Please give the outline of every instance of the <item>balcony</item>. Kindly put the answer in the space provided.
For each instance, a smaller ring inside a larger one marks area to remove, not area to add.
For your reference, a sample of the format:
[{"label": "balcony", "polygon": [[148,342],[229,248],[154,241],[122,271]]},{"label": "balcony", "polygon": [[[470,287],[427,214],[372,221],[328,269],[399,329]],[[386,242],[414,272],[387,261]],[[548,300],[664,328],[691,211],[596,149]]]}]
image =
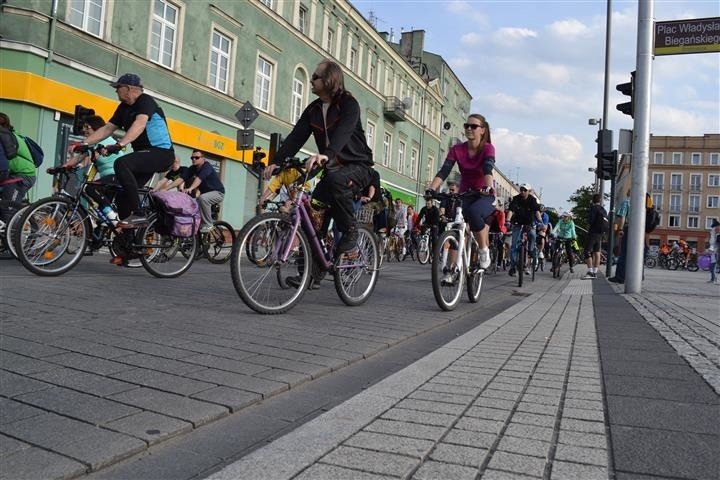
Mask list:
[{"label": "balcony", "polygon": [[682,190],[682,186],[680,185],[671,185],[670,187],[670,191],[673,192],[681,192]]},{"label": "balcony", "polygon": [[699,213],[700,209],[699,206],[689,206],[688,209],[688,213],[692,213],[691,214],[695,213]]},{"label": "balcony", "polygon": [[678,205],[670,205],[669,210],[670,213],[680,213],[681,211],[681,207]]},{"label": "balcony", "polygon": [[662,191],[664,187],[663,188],[663,184],[653,184],[652,187],[652,191]]},{"label": "balcony", "polygon": [[701,192],[701,186],[699,185],[690,185],[689,189],[691,193],[692,192],[698,193]]},{"label": "balcony", "polygon": [[385,118],[389,120],[394,122],[399,121],[405,121],[406,109],[404,104],[400,98],[396,97],[386,97],[383,113]]}]

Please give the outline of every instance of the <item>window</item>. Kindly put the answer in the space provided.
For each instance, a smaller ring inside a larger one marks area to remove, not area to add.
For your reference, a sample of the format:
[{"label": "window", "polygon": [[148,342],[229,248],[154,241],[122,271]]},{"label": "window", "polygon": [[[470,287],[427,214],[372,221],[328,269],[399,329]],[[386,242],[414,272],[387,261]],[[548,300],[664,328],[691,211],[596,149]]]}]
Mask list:
[{"label": "window", "polygon": [[663,189],[664,178],[664,174],[662,173],[653,173],[652,182],[652,190],[658,190],[662,191]]},{"label": "window", "polygon": [[668,226],[671,227],[680,227],[680,216],[678,215],[670,215],[669,217]]},{"label": "window", "polygon": [[678,194],[673,194],[671,195],[670,196],[670,200],[669,211],[672,213],[679,213],[681,208],[681,196]]},{"label": "window", "polygon": [[699,226],[699,217],[695,216],[689,216],[687,219],[687,227],[697,229]]},{"label": "window", "polygon": [[720,165],[720,153],[710,153],[710,165]]},{"label": "window", "polygon": [[656,164],[663,164],[664,158],[664,153],[662,152],[655,152],[654,157],[653,163]]},{"label": "window", "polygon": [[209,83],[211,87],[224,93],[227,93],[228,82],[230,67],[230,59],[232,44],[231,40],[226,36],[216,30],[212,31],[212,40],[210,56],[210,62]]},{"label": "window", "polygon": [[681,165],[683,162],[683,157],[682,152],[674,152],[672,156],[672,164],[675,165]]},{"label": "window", "polygon": [[708,196],[707,197],[707,208],[718,208],[719,204],[720,197],[716,195],[710,195]]},{"label": "window", "polygon": [[392,136],[388,133],[384,133],[383,142],[383,166],[387,167],[390,165],[391,157],[390,149],[392,141]]},{"label": "window", "polygon": [[357,51],[354,47],[350,49],[349,58],[349,69],[354,72],[356,71],[357,65]]},{"label": "window", "polygon": [[702,175],[700,174],[692,174],[690,177],[690,191],[693,192],[699,192],[701,189],[702,179]]},{"label": "window", "polygon": [[308,17],[308,10],[304,5],[300,5],[298,11],[298,23],[297,27],[299,31],[306,34],[307,33]]},{"label": "window", "polygon": [[298,78],[294,78],[293,83],[291,105],[291,121],[294,125],[298,121],[303,111],[304,102],[304,98],[305,82]]},{"label": "window", "polygon": [[172,4],[164,0],[155,0],[154,4],[150,44],[150,59],[153,61],[172,69],[174,65],[174,57],[179,9]]},{"label": "window", "polygon": [[375,126],[372,122],[368,121],[367,124],[367,130],[366,135],[367,143],[371,150],[374,152],[375,148]]},{"label": "window", "polygon": [[671,174],[671,191],[681,191],[682,189],[682,174]]},{"label": "window", "polygon": [[714,174],[709,174],[708,177],[708,186],[711,187],[716,187],[720,186],[720,175]]},{"label": "window", "polygon": [[716,217],[706,217],[705,224],[705,229],[709,229],[712,228],[711,226],[714,221],[718,220],[718,218]]},{"label": "window", "polygon": [[372,86],[374,87],[376,83],[376,66],[373,62],[369,64],[368,77],[368,83]]},{"label": "window", "polygon": [[416,174],[418,170],[417,167],[418,167],[419,151],[417,148],[412,148],[411,151],[411,166],[410,177],[412,178],[416,178]]},{"label": "window", "polygon": [[273,0],[260,0],[260,2],[270,8],[273,8]]},{"label": "window", "polygon": [[332,29],[328,29],[327,32],[325,40],[325,50],[331,53],[332,53],[333,44],[334,40],[334,30]]},{"label": "window", "polygon": [[272,88],[273,64],[268,60],[259,55],[257,63],[254,98],[254,103],[256,107],[264,111],[269,112],[270,110],[270,100]]},{"label": "window", "polygon": [[405,167],[405,155],[406,145],[404,142],[400,141],[398,143],[398,156],[397,171],[402,173],[404,171]]},{"label": "window", "polygon": [[697,213],[699,212],[700,204],[700,195],[690,195],[688,199],[688,212],[691,213]]},{"label": "window", "polygon": [[103,26],[105,10],[104,7],[104,0],[71,0],[70,4],[69,21],[70,24],[98,37],[102,37],[103,33]]},{"label": "window", "polygon": [[652,197],[653,204],[658,211],[659,212],[663,211],[662,210],[663,196],[662,194],[653,194]]},{"label": "window", "polygon": [[701,153],[692,153],[691,156],[691,165],[701,165]]}]

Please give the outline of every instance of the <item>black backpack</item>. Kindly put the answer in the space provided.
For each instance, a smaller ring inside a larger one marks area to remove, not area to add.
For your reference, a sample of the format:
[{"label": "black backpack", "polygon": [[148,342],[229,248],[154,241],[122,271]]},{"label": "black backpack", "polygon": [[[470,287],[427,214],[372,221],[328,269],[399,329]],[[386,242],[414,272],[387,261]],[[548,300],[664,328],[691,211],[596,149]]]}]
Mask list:
[{"label": "black backpack", "polygon": [[4,151],[5,155],[8,160],[13,159],[17,154],[19,144],[17,138],[13,132],[9,129],[5,127],[0,127],[0,142]]},{"label": "black backpack", "polygon": [[660,216],[652,201],[652,198],[648,195],[646,195],[646,206],[645,229],[645,233],[650,233],[654,231],[660,223]]},{"label": "black backpack", "polygon": [[607,213],[604,207],[600,205],[594,206],[590,208],[596,208],[596,213],[593,224],[590,229],[592,232],[599,233],[608,233],[610,228],[609,221],[607,217]]}]

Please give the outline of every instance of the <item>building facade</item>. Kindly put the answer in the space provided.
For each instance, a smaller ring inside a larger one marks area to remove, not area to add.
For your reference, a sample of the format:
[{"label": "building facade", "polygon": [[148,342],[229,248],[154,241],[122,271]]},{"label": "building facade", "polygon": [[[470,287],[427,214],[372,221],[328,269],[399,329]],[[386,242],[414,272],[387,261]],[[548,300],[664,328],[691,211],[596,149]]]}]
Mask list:
[{"label": "building facade", "polygon": [[[702,136],[650,136],[647,190],[660,214],[662,220],[656,230],[649,235],[649,245],[655,246],[683,239],[691,246],[702,252],[708,244],[710,226],[715,219],[720,220],[720,134],[706,134]],[[631,182],[631,163],[623,159],[618,183],[616,203],[622,200]]]},{"label": "building facade", "polygon": [[[410,56],[401,54],[408,44],[394,45],[372,27],[349,2],[342,0],[224,0],[212,1],[148,0],[8,0],[0,5],[0,110],[8,114],[17,130],[38,140],[46,153],[46,164],[64,162],[63,134],[71,123],[75,105],[82,104],[108,119],[118,103],[114,92],[108,83],[126,71],[139,74],[147,91],[165,110],[176,152],[186,166],[192,149],[202,149],[221,176],[227,190],[222,217],[238,227],[253,215],[259,186],[250,169],[252,151],[236,149],[238,130],[244,129],[235,113],[249,100],[260,115],[252,124],[255,146],[267,151],[271,133],[287,134],[306,105],[313,100],[309,81],[317,62],[329,57],[344,67],[347,88],[363,106],[362,123],[385,187],[408,202],[417,203],[440,163],[467,114],[472,97],[440,56],[425,53],[421,43],[411,42]],[[42,171],[30,195],[34,200],[50,193],[52,179]],[[317,150],[311,139],[301,154],[308,155]]]}]

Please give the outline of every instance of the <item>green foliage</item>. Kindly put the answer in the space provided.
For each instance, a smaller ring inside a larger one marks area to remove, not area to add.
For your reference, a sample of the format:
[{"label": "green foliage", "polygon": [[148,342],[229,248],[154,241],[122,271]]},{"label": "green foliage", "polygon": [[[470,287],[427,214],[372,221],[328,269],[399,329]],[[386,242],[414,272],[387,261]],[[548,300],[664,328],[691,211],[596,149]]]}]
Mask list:
[{"label": "green foliage", "polygon": [[[574,217],[573,219],[576,226],[576,230],[578,235],[578,242],[581,246],[585,243],[586,233],[588,228],[589,212],[592,202],[592,196],[596,193],[593,185],[581,187],[572,194],[568,200],[571,203],[576,205],[570,209]],[[606,194],[604,200],[608,198]]]}]

